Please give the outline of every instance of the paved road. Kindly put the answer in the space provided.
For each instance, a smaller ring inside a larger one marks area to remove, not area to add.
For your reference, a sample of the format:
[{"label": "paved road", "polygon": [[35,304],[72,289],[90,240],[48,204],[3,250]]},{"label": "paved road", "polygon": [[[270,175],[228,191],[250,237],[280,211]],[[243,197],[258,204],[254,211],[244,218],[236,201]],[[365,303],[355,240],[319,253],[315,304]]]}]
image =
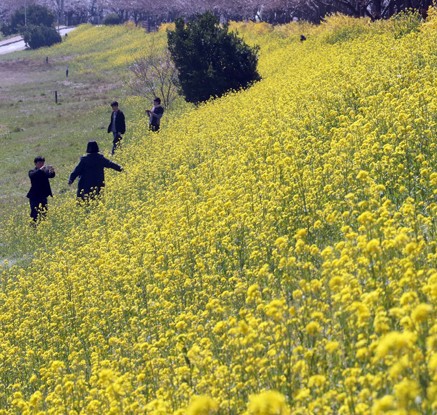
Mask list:
[{"label": "paved road", "polygon": [[[0,42],[0,55],[9,53],[17,51],[25,50],[26,49],[24,41],[23,41],[21,36],[18,36],[4,40]],[[64,28],[60,28],[60,32],[61,36],[63,36],[71,31],[75,29],[75,27],[62,27]]]}]

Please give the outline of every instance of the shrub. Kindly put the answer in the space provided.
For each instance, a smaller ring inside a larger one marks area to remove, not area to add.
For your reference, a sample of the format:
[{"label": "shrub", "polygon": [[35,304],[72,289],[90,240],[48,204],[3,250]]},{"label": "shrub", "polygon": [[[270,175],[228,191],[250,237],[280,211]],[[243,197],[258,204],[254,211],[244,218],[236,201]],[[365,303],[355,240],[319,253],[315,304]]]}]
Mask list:
[{"label": "shrub", "polygon": [[121,24],[121,20],[120,16],[115,13],[111,13],[111,14],[106,15],[104,19],[103,20],[103,24],[106,25],[117,25]]},{"label": "shrub", "polygon": [[169,49],[176,67],[179,72],[179,81],[183,94],[188,102],[198,103],[207,100],[211,97],[218,97],[228,91],[243,88],[260,79],[257,69],[258,55],[258,47],[251,47],[246,44],[234,33],[228,33],[228,25],[221,26],[217,18],[212,13],[207,13],[196,16],[193,21],[186,24],[183,19],[177,19],[175,31],[167,31]]},{"label": "shrub", "polygon": [[61,43],[62,39],[59,33],[53,27],[39,26],[32,25],[26,27],[22,34],[24,40],[27,46],[32,49],[35,49],[46,46],[50,46],[56,43]]}]

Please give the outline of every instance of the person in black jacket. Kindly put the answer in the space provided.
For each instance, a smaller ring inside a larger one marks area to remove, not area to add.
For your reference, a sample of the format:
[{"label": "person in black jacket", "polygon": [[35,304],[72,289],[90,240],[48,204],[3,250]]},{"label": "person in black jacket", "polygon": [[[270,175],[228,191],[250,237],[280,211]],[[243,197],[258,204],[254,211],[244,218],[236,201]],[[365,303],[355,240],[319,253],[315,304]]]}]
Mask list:
[{"label": "person in black jacket", "polygon": [[96,141],[89,141],[87,147],[87,154],[81,157],[79,162],[71,174],[68,183],[70,186],[78,176],[79,177],[77,197],[85,200],[90,199],[100,194],[101,188],[105,186],[104,173],[104,168],[110,168],[120,172],[123,168],[121,166],[109,160],[99,153],[99,148]]},{"label": "person in black jacket", "polygon": [[48,196],[53,196],[52,193],[49,179],[55,177],[55,172],[52,166],[45,165],[45,157],[39,156],[34,158],[35,168],[30,170],[28,174],[31,182],[31,188],[27,194],[30,204],[30,217],[36,222],[39,216],[44,216],[47,210],[48,200]]},{"label": "person in black jacket", "polygon": [[123,112],[119,109],[117,100],[111,103],[112,111],[111,116],[111,120],[107,130],[108,133],[113,133],[113,141],[112,154],[114,154],[116,148],[120,146],[122,137],[126,130],[125,119]]},{"label": "person in black jacket", "polygon": [[153,106],[151,110],[146,110],[146,112],[149,117],[149,130],[155,132],[159,131],[160,127],[160,122],[162,117],[164,113],[164,109],[161,105],[161,99],[158,97],[156,97],[153,102]]}]

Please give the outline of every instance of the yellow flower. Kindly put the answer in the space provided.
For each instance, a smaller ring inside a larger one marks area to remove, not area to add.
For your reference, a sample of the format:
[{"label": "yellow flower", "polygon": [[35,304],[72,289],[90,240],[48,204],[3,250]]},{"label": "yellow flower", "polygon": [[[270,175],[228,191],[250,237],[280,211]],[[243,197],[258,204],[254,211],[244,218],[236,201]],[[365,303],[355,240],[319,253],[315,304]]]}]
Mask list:
[{"label": "yellow flower", "polygon": [[414,345],[416,341],[416,335],[411,332],[402,333],[398,332],[391,332],[386,335],[380,340],[376,350],[376,357],[380,359],[383,358],[389,354],[397,355],[406,352],[411,349]]},{"label": "yellow flower", "polygon": [[331,354],[335,353],[339,348],[340,346],[339,342],[335,341],[330,341],[326,343],[325,348],[326,351]]},{"label": "yellow flower", "polygon": [[308,334],[314,336],[320,333],[322,329],[322,328],[318,322],[312,321],[306,325],[305,329]]},{"label": "yellow flower", "polygon": [[358,173],[357,178],[358,179],[363,181],[365,180],[369,177],[369,173],[366,171],[362,170]]},{"label": "yellow flower", "polygon": [[320,388],[324,386],[326,383],[326,377],[322,375],[313,375],[315,376],[311,376],[308,381],[308,386],[311,387],[316,387]]},{"label": "yellow flower", "polygon": [[372,253],[370,254],[375,254],[379,253],[380,249],[379,241],[376,239],[372,239],[372,240],[368,242],[366,248],[367,252]]},{"label": "yellow flower", "polygon": [[432,313],[433,309],[432,305],[423,303],[416,306],[411,315],[412,320],[417,324],[419,324],[427,320],[431,313]]},{"label": "yellow flower", "polygon": [[278,392],[274,391],[267,391],[261,393],[257,395],[250,395],[248,407],[246,414],[249,415],[288,415],[290,412],[288,407],[284,396]]},{"label": "yellow flower", "polygon": [[286,306],[285,301],[281,300],[272,300],[265,308],[266,315],[272,318],[276,321],[280,321],[283,317]]},{"label": "yellow flower", "polygon": [[217,402],[208,396],[196,396],[192,398],[192,399],[187,409],[187,415],[212,415],[218,412],[218,406]]},{"label": "yellow flower", "polygon": [[374,221],[374,216],[371,212],[367,211],[363,213],[358,217],[358,222],[363,225],[369,225],[373,223]]},{"label": "yellow flower", "polygon": [[404,379],[394,386],[394,393],[400,407],[407,409],[410,404],[414,403],[418,400],[421,400],[420,394],[421,390],[420,385],[416,382],[412,380],[408,379]]},{"label": "yellow flower", "polygon": [[30,398],[29,402],[32,407],[36,407],[41,401],[43,397],[42,398],[42,394],[40,391],[36,391]]},{"label": "yellow flower", "polygon": [[287,238],[285,237],[280,237],[276,239],[275,244],[278,248],[279,249],[285,249],[287,245]]},{"label": "yellow flower", "polygon": [[383,415],[396,408],[395,401],[394,397],[390,395],[387,395],[382,398],[376,401],[372,408],[372,415]]},{"label": "yellow flower", "polygon": [[253,284],[248,288],[247,293],[246,302],[249,303],[254,301],[258,298],[260,297],[260,289],[258,284]]}]

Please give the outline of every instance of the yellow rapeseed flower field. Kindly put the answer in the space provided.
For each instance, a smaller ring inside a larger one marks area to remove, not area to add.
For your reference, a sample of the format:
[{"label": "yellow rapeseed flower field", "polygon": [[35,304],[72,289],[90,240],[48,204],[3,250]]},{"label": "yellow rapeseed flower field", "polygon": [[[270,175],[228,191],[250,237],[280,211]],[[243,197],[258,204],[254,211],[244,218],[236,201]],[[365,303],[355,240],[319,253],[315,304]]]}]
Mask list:
[{"label": "yellow rapeseed flower field", "polygon": [[[437,414],[437,219],[437,13],[432,10],[427,21],[414,25],[414,15],[378,23],[335,16],[319,27],[296,23],[280,27],[251,24],[231,24],[247,42],[260,45],[260,70],[263,80],[247,90],[167,115],[159,135],[147,131],[147,120],[139,115],[129,121],[128,143],[115,160],[126,168],[123,174],[108,174],[105,197],[87,207],[77,206],[71,193],[52,206],[48,219],[35,230],[24,224],[14,224],[24,243],[37,248],[26,265],[4,266],[1,271],[0,312],[0,414],[142,414],[323,415]],[[133,28],[82,28],[68,39],[85,71],[94,58],[91,52],[79,52],[90,31],[103,42],[112,33],[122,47],[141,38]],[[101,61],[128,62],[133,56],[116,55],[114,50],[99,52]],[[165,43],[165,32],[152,35]],[[302,32],[308,37],[304,43],[298,40]],[[131,106],[140,98],[130,97]]]}]

